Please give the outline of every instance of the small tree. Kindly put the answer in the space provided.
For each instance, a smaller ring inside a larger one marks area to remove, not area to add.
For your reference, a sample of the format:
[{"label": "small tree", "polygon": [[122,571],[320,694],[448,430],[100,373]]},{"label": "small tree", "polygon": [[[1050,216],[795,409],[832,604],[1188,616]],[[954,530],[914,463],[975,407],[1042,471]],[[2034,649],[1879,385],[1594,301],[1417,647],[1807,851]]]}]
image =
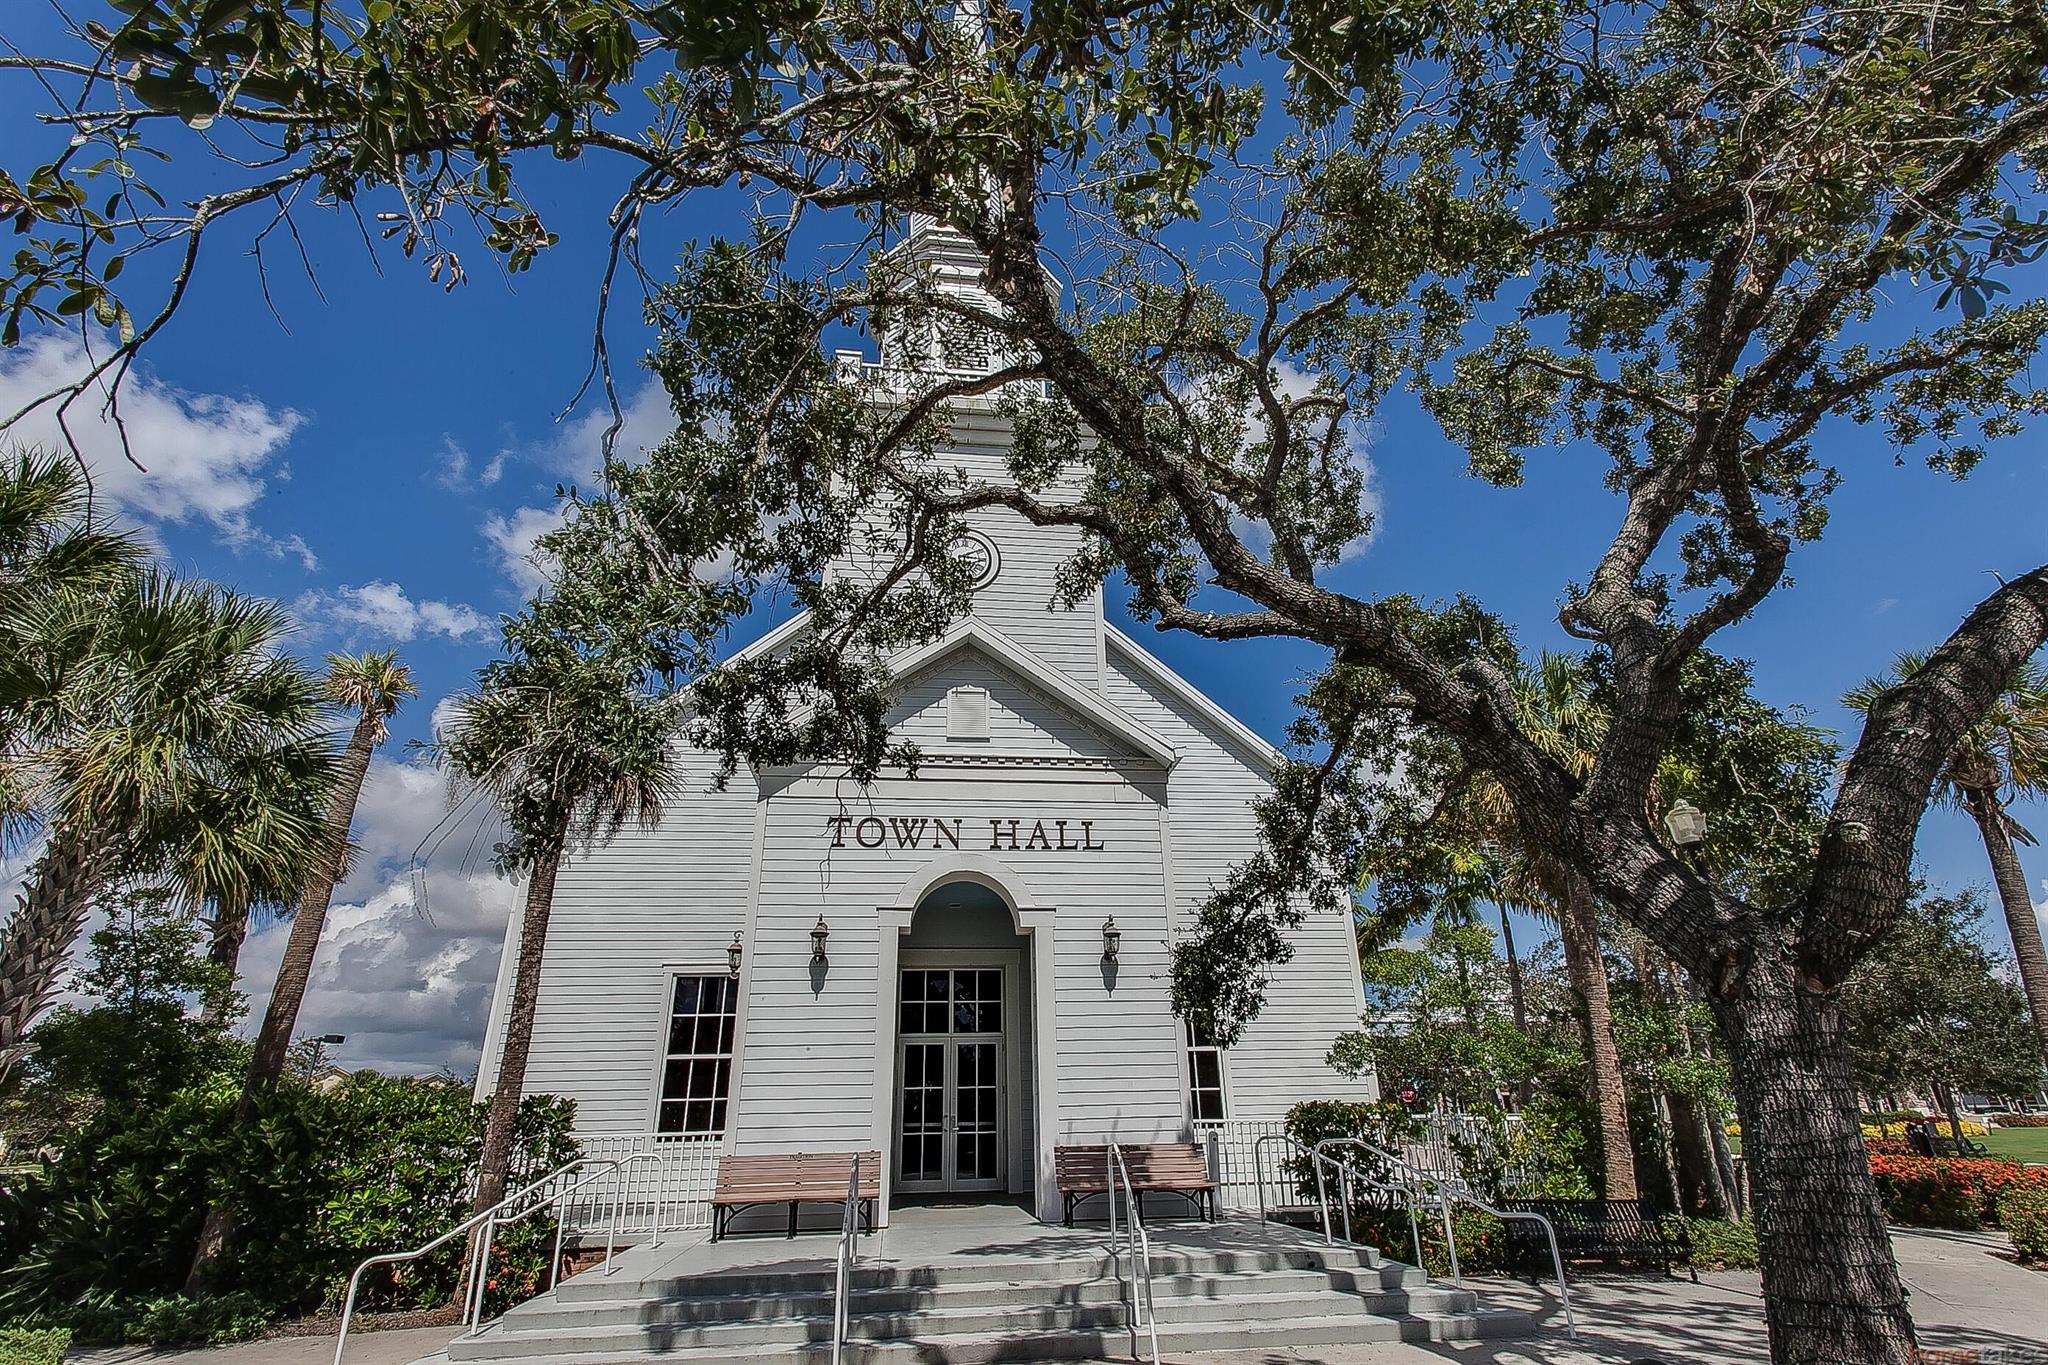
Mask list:
[{"label": "small tree", "polygon": [[2013,1099],[2039,1093],[2042,1072],[2021,993],[2002,973],[2007,964],[1989,953],[1978,938],[1985,908],[1976,890],[1945,897],[1916,887],[1905,912],[1844,985],[1844,1017],[1859,1083],[1867,1094],[1887,1094],[1917,1091],[1931,1095],[1948,1115],[1955,1138],[1962,1139],[1955,1101],[1959,1091]]}]

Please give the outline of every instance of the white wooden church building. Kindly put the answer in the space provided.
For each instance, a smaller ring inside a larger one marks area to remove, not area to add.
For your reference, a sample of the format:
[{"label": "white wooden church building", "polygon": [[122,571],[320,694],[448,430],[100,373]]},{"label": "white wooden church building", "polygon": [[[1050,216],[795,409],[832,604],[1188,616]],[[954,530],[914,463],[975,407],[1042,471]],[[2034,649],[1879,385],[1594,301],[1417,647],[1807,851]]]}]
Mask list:
[{"label": "white wooden church building", "polygon": [[[1227,1052],[1203,1045],[1169,1009],[1169,945],[1257,839],[1251,809],[1279,757],[1271,746],[1105,619],[1100,600],[1077,611],[1052,605],[1054,574],[1079,537],[995,510],[972,519],[984,568],[971,613],[939,640],[904,654],[892,724],[922,750],[918,775],[888,774],[865,789],[825,766],[743,772],[715,791],[709,754],[685,754],[691,789],[652,831],[631,830],[569,862],[558,880],[526,1088],[573,1098],[585,1150],[605,1154],[674,1144],[735,1152],[880,1150],[886,1167],[881,1206],[939,1194],[1025,1201],[1044,1219],[1060,1215],[1051,1172],[1056,1144],[1174,1140],[1266,1130],[1304,1098],[1371,1098],[1372,1083],[1338,1076],[1323,1060],[1333,1037],[1356,1024],[1363,1004],[1352,927],[1343,917],[1309,917],[1258,1021]],[[883,337],[880,365],[847,352],[886,402],[904,369],[984,372],[1003,357],[922,337]],[[948,287],[978,293],[978,262],[959,240],[920,224],[899,248]],[[948,462],[995,469],[1008,435],[990,402],[959,402]],[[478,1089],[492,1088],[519,921],[513,916]],[[807,628],[799,616],[750,648],[772,650]]]}]

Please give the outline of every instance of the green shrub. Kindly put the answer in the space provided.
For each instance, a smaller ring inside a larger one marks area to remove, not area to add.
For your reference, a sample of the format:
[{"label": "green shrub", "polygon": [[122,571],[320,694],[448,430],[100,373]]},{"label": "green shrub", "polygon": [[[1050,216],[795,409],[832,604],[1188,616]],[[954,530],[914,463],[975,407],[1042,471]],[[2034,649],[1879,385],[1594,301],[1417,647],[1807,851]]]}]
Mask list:
[{"label": "green shrub", "polygon": [[259,1337],[279,1315],[275,1309],[248,1293],[231,1294],[195,1297],[177,1294],[143,1298],[109,1298],[74,1306],[66,1314],[75,1343],[88,1346],[142,1345],[159,1346],[217,1345]]},{"label": "green shrub", "polygon": [[[480,1154],[484,1111],[464,1089],[362,1074],[328,1093],[287,1086],[260,1098],[253,1121],[233,1122],[238,1081],[224,1076],[141,1109],[107,1109],[72,1136],[55,1162],[30,1247],[0,1278],[0,1311],[76,1324],[100,1340],[230,1340],[270,1317],[310,1310],[336,1298],[352,1269],[366,1256],[428,1241],[467,1216],[470,1175]],[[458,1243],[431,1258],[366,1278],[362,1303],[383,1308],[433,1307],[452,1299],[462,1248]],[[537,1095],[522,1104],[519,1166],[543,1171],[573,1157],[572,1104]],[[180,1296],[206,1209],[223,1206],[237,1225],[206,1300]],[[506,1285],[533,1283],[545,1264],[553,1223],[537,1216],[507,1237]],[[108,1324],[135,1317],[140,1338]]]},{"label": "green shrub", "polygon": [[1998,1225],[2006,1234],[2023,1260],[2048,1263],[2048,1186],[2014,1184],[2003,1192],[1998,1203]]},{"label": "green shrub", "polygon": [[71,1342],[72,1333],[66,1328],[0,1328],[0,1365],[58,1365]]},{"label": "green shrub", "polygon": [[1756,1227],[1750,1219],[1727,1220],[1704,1218],[1686,1218],[1684,1222],[1693,1246],[1692,1264],[1696,1267],[1717,1267],[1725,1269],[1756,1269],[1760,1263]]}]

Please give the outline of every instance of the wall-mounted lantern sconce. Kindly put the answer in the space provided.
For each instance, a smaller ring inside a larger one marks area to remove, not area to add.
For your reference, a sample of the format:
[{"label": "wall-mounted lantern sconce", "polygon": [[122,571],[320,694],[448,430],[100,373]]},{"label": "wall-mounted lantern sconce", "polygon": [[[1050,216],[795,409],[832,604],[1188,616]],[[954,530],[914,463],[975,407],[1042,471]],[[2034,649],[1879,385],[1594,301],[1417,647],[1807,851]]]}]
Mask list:
[{"label": "wall-mounted lantern sconce", "polygon": [[1114,964],[1119,958],[1121,932],[1117,927],[1112,914],[1105,922],[1102,929],[1103,948],[1102,959],[1105,963]]},{"label": "wall-mounted lantern sconce", "polygon": [[1668,811],[1664,822],[1668,833],[1675,845],[1682,849],[1696,845],[1704,840],[1707,832],[1707,820],[1704,812],[1682,797]]},{"label": "wall-mounted lantern sconce", "polygon": [[812,947],[811,964],[815,967],[824,966],[827,961],[827,945],[829,937],[829,929],[822,913],[810,933]]},{"label": "wall-mounted lantern sconce", "polygon": [[728,948],[729,974],[734,980],[740,976],[743,953],[742,940],[743,936],[741,931],[735,931],[732,941]]}]

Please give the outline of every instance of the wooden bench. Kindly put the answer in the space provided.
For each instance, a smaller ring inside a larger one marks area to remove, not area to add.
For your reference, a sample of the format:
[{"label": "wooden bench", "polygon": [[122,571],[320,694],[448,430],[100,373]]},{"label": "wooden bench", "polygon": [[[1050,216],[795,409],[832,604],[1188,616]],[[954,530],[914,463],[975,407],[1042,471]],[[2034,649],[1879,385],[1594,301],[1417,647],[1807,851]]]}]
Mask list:
[{"label": "wooden bench", "polygon": [[[1188,1199],[1197,1213],[1214,1222],[1216,1185],[1210,1178],[1204,1149],[1197,1143],[1164,1143],[1160,1144],[1119,1144],[1133,1188],[1141,1196],[1147,1193],[1173,1193]],[[1063,1198],[1065,1226],[1073,1226],[1075,1205],[1085,1198],[1110,1195],[1108,1147],[1104,1146],[1060,1146],[1055,1149],[1056,1184]]]},{"label": "wooden bench", "polygon": [[880,1195],[881,1155],[876,1151],[859,1152],[787,1153],[720,1157],[716,1187],[711,1200],[714,1210],[713,1242],[726,1234],[732,1220],[751,1207],[786,1203],[789,1207],[787,1236],[795,1237],[801,1203],[845,1203],[854,1156],[859,1156],[858,1217],[861,1231],[873,1232],[875,1203]]},{"label": "wooden bench", "polygon": [[[1639,1200],[1503,1199],[1498,1204],[1503,1211],[1541,1214],[1552,1222],[1561,1258],[1596,1259],[1605,1262],[1652,1264],[1669,1271],[1683,1264],[1697,1283],[1697,1271],[1691,1266],[1692,1244],[1682,1219],[1660,1219],[1646,1215]],[[1533,1274],[1546,1275],[1551,1272],[1550,1247],[1539,1224],[1525,1219],[1509,1219],[1502,1221],[1509,1248],[1518,1263]]]}]

